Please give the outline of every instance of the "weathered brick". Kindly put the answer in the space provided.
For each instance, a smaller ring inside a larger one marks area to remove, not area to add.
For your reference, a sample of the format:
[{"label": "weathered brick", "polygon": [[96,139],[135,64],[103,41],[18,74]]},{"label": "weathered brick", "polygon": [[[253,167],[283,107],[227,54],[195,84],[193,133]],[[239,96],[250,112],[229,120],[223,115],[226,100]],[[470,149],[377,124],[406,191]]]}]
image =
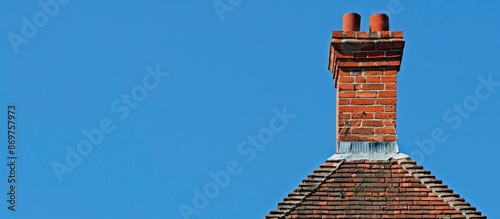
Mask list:
[{"label": "weathered brick", "polygon": [[364,76],[356,76],[355,81],[357,83],[363,83],[367,81],[366,77]]},{"label": "weathered brick", "polygon": [[396,109],[395,105],[388,105],[390,106],[385,106],[385,107],[384,111],[387,112],[395,112],[396,110]]},{"label": "weathered brick", "polygon": [[382,137],[384,138],[384,141],[389,142],[396,141],[396,136],[394,135],[390,135],[392,136],[386,136]]},{"label": "weathered brick", "polygon": [[347,112],[346,112],[339,113],[339,119],[350,119],[352,114]]},{"label": "weathered brick", "polygon": [[341,98],[349,98],[356,97],[356,92],[352,91],[345,91],[341,92],[338,92],[338,97]]},{"label": "weathered brick", "polygon": [[379,127],[385,126],[384,125],[384,121],[380,120],[363,120],[362,122],[362,126]]},{"label": "weathered brick", "polygon": [[341,105],[347,105],[351,104],[350,101],[350,99],[348,98],[342,98],[338,100],[338,104]]},{"label": "weathered brick", "polygon": [[385,90],[394,90],[394,92],[397,88],[397,87],[396,83],[387,83],[383,84],[385,85]]},{"label": "weathered brick", "polygon": [[352,128],[351,131],[352,134],[372,134],[374,133],[374,129],[372,128]]},{"label": "weathered brick", "polygon": [[358,38],[367,38],[367,32],[358,32],[357,34]]},{"label": "weathered brick", "polygon": [[368,113],[364,112],[366,113],[353,113],[352,115],[352,119],[374,119],[374,113]]},{"label": "weathered brick", "polygon": [[343,31],[332,31],[332,38],[342,38],[343,36]]},{"label": "weathered brick", "polygon": [[366,82],[380,82],[381,80],[381,76],[367,76],[366,78]]},{"label": "weathered brick", "polygon": [[396,118],[396,114],[394,113],[376,113],[375,116],[376,119],[389,119]]}]

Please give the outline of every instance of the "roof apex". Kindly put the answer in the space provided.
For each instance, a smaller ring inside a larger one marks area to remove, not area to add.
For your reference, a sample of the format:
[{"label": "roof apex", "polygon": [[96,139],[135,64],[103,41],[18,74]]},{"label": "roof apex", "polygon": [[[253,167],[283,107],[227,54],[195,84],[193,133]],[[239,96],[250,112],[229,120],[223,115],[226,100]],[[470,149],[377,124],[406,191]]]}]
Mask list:
[{"label": "roof apex", "polygon": [[487,219],[481,213],[441,182],[407,156],[406,158],[383,160],[328,160],[310,175],[282,202],[278,204],[278,209],[270,212],[265,218],[270,219],[303,218],[315,218],[319,216],[340,216],[344,218],[381,218],[388,217],[392,218],[403,215],[409,218],[435,218],[439,217],[448,218],[478,218]]}]

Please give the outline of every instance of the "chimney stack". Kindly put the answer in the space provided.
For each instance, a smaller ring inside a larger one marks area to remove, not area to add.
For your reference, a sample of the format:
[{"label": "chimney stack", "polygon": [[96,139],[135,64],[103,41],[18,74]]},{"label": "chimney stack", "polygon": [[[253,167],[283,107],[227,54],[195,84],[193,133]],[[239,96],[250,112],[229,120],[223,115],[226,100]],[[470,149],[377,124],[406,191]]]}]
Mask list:
[{"label": "chimney stack", "polygon": [[404,42],[401,31],[389,31],[389,17],[384,14],[374,14],[369,19],[370,32],[360,31],[360,15],[353,13],[346,13],[343,17],[342,31],[333,31],[330,46],[329,64],[328,68],[333,74],[334,86],[337,90],[336,105],[337,119],[336,124],[337,140],[336,153],[343,153],[347,150],[353,150],[352,145],[357,145],[364,150],[379,150],[383,148],[391,148],[389,152],[397,152],[396,137],[396,90],[397,74],[400,68],[404,45]]}]

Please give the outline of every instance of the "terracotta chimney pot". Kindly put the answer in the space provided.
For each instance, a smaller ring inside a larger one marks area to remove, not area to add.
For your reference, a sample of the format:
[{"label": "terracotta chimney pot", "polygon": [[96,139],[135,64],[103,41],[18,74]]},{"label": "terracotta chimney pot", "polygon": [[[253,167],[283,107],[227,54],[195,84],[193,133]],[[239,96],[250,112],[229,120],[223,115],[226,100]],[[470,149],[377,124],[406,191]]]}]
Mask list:
[{"label": "terracotta chimney pot", "polygon": [[381,31],[389,31],[389,17],[385,14],[373,14],[369,19],[370,32]]},{"label": "terracotta chimney pot", "polygon": [[355,13],[347,13],[343,15],[343,23],[342,30],[345,31],[360,31],[360,21],[361,17],[359,14]]}]

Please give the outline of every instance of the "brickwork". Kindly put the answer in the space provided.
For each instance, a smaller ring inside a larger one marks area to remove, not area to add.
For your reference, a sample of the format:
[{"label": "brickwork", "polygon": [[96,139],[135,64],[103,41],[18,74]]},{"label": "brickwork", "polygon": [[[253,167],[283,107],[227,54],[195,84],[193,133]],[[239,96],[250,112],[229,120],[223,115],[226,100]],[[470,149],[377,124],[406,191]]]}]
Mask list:
[{"label": "brickwork", "polygon": [[391,142],[396,140],[396,132],[397,74],[399,70],[404,46],[401,31],[392,32],[388,31],[371,32],[349,31],[333,31],[331,44],[329,68],[333,73],[334,85],[337,89],[337,141]]}]

